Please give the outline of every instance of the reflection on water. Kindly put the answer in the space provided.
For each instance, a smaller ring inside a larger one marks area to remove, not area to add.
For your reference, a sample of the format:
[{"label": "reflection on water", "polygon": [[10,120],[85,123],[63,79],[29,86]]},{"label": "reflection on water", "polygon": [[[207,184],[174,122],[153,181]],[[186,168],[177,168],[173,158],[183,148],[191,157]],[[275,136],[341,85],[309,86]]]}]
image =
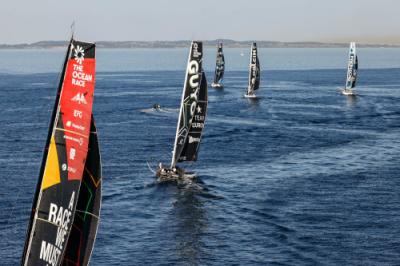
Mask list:
[{"label": "reflection on water", "polygon": [[171,217],[172,222],[175,223],[175,229],[174,236],[176,243],[176,251],[178,256],[181,260],[189,265],[199,265],[199,261],[204,252],[203,249],[202,235],[207,227],[207,216],[202,203],[199,199],[197,193],[189,188],[190,189],[182,189],[177,195],[177,197]]},{"label": "reflection on water", "polygon": [[347,95],[346,100],[347,107],[354,107],[357,101],[357,96],[355,95]]}]

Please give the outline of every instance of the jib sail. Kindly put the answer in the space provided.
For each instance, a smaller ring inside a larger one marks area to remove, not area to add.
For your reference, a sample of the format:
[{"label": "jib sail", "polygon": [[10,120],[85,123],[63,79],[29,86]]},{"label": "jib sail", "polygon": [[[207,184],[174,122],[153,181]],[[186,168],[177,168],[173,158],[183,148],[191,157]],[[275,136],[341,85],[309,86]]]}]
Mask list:
[{"label": "jib sail", "polygon": [[52,116],[36,193],[34,199],[31,219],[29,225],[21,265],[60,265],[64,255],[75,214],[75,210],[79,195],[88,149],[95,79],[95,44],[82,42],[71,39],[68,49],[58,90],[55,105]]},{"label": "jib sail", "polygon": [[214,83],[216,84],[222,81],[224,75],[225,65],[225,61],[223,51],[223,44],[221,43],[218,44],[216,59],[216,64],[214,76]]},{"label": "jib sail", "polygon": [[347,74],[346,83],[346,89],[351,89],[355,87],[356,86],[358,67],[358,58],[356,52],[356,44],[353,42],[350,43],[349,53],[349,57]]},{"label": "jib sail", "polygon": [[171,165],[171,168],[175,166],[184,148],[186,139],[188,135],[197,104],[201,81],[202,71],[202,42],[192,41],[188,61],[186,73],[184,86],[182,96],[180,109],[175,140]]},{"label": "jib sail", "polygon": [[206,78],[204,72],[202,73],[201,84],[198,99],[193,118],[189,131],[188,135],[186,139],[184,147],[178,161],[180,162],[185,161],[196,161],[202,135],[203,128],[204,128],[208,102],[208,90]]},{"label": "jib sail", "polygon": [[255,90],[259,89],[260,81],[260,65],[258,57],[257,47],[256,43],[253,43],[251,49],[250,57],[249,72],[249,77],[247,94],[253,94]]},{"label": "jib sail", "polygon": [[99,220],[101,201],[102,173],[100,153],[96,127],[92,115],[88,152],[79,195],[75,215],[62,265],[69,266],[84,265],[88,265],[96,237]]}]

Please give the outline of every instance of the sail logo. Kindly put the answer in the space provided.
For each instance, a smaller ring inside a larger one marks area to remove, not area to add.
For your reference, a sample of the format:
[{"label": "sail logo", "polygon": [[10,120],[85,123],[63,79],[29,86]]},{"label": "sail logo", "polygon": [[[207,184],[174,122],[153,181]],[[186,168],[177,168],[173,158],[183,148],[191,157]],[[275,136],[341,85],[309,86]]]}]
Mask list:
[{"label": "sail logo", "polygon": [[63,247],[70,228],[70,226],[72,219],[72,210],[75,204],[75,191],[73,191],[71,195],[70,201],[67,208],[62,206],[58,206],[58,205],[54,203],[50,203],[48,221],[53,224],[57,226],[57,232],[55,244],[44,241],[42,241],[41,246],[39,258],[47,263],[47,265],[51,265],[54,266],[58,264]]},{"label": "sail logo", "polygon": [[354,58],[354,54],[352,52],[350,55],[348,69],[348,78],[351,78],[353,75]]},{"label": "sail logo", "polygon": [[190,94],[190,98],[193,102],[191,104],[190,108],[190,112],[191,116],[193,116],[195,112],[195,110],[197,103],[200,86],[199,87],[200,75],[200,66],[198,61],[194,60],[193,60],[191,61],[190,61],[188,66],[189,84],[190,88],[192,92]]},{"label": "sail logo", "polygon": [[78,93],[78,94],[74,96],[71,100],[78,103],[79,104],[85,104],[86,106],[87,102],[83,93],[81,94],[82,93]]},{"label": "sail logo", "polygon": [[73,114],[75,118],[76,117],[82,119],[83,115],[83,112],[79,110],[74,110]]},{"label": "sail logo", "polygon": [[69,159],[71,160],[75,160],[76,153],[76,149],[74,148],[70,148]]},{"label": "sail logo", "polygon": [[70,121],[67,121],[66,125],[67,127],[71,127],[78,130],[84,131],[85,129],[85,127],[80,125],[78,125]]},{"label": "sail logo", "polygon": [[199,48],[198,43],[195,42],[193,45],[193,57],[197,58],[201,57],[202,53],[198,51]]},{"label": "sail logo", "polygon": [[78,45],[74,50],[74,54],[75,60],[78,64],[82,64],[84,60],[84,54],[85,56],[84,49],[80,46]]},{"label": "sail logo", "polygon": [[64,135],[64,139],[71,141],[72,141],[79,144],[81,146],[83,145],[84,141],[84,139],[82,138],[76,138],[68,135]]},{"label": "sail logo", "polygon": [[257,59],[257,51],[258,50],[254,49],[252,51],[252,63],[255,64]]},{"label": "sail logo", "polygon": [[189,143],[200,142],[200,138],[195,138],[191,136],[189,136]]}]

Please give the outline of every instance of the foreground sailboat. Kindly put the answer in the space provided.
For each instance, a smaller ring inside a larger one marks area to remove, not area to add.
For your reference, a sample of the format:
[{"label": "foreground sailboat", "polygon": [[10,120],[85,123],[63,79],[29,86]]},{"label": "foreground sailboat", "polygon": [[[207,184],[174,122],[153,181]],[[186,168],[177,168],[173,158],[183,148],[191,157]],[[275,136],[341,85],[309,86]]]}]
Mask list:
[{"label": "foreground sailboat", "polygon": [[225,61],[223,51],[223,44],[221,43],[219,43],[217,48],[216,63],[215,71],[214,76],[214,80],[212,84],[210,85],[214,88],[223,88],[222,81],[224,75],[225,65]]},{"label": "foreground sailboat", "polygon": [[259,89],[260,83],[260,65],[258,57],[257,47],[256,43],[253,43],[251,49],[250,57],[249,72],[249,77],[247,91],[244,97],[249,98],[257,98],[256,94],[255,96],[255,91]]},{"label": "foreground sailboat", "polygon": [[349,57],[347,75],[345,87],[341,92],[345,95],[351,96],[355,96],[355,93],[353,89],[355,88],[356,84],[358,68],[358,58],[356,52],[356,46],[355,42],[351,42],[350,44],[349,53]]},{"label": "foreground sailboat", "polygon": [[178,162],[191,161],[196,161],[201,139],[202,133],[205,123],[208,101],[207,83],[205,74],[202,68],[202,42],[193,41],[191,45],[182,97],[181,102],[180,110],[171,163],[170,167],[164,167],[161,162],[157,168],[156,175],[159,181],[177,181],[184,178],[192,178],[196,175],[187,173],[182,169],[176,166]]},{"label": "foreground sailboat", "polygon": [[97,230],[101,199],[101,164],[97,136],[97,132],[92,114],[92,108],[95,83],[95,44],[77,41],[71,38],[68,48],[53,110],[37,185],[22,258],[21,265],[87,265],[92,251]]}]

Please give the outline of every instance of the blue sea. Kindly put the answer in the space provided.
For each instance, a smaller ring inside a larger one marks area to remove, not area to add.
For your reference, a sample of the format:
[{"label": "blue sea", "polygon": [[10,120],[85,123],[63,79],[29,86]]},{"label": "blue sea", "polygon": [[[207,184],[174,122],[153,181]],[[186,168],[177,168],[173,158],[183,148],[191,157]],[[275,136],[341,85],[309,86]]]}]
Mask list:
[{"label": "blue sea", "polygon": [[[223,90],[209,89],[209,106],[204,135],[197,162],[182,164],[184,168],[198,173],[198,182],[194,185],[157,184],[146,162],[153,166],[160,161],[169,164],[174,139],[187,59],[188,49],[174,49],[98,50],[94,113],[98,128],[103,168],[103,200],[100,225],[90,265],[400,265],[400,49],[358,48],[359,66],[358,98],[348,98],[339,93],[338,88],[344,85],[347,65],[348,48],[314,49],[260,49],[261,83],[258,102],[250,102],[242,97],[247,86],[249,50],[225,48],[226,70]],[[56,50],[0,50],[0,265],[18,265],[22,253],[29,216],[51,112],[65,51]],[[204,52],[204,66],[208,81],[212,81],[216,48],[207,48]],[[150,109],[157,102],[162,106],[161,112]]]}]

